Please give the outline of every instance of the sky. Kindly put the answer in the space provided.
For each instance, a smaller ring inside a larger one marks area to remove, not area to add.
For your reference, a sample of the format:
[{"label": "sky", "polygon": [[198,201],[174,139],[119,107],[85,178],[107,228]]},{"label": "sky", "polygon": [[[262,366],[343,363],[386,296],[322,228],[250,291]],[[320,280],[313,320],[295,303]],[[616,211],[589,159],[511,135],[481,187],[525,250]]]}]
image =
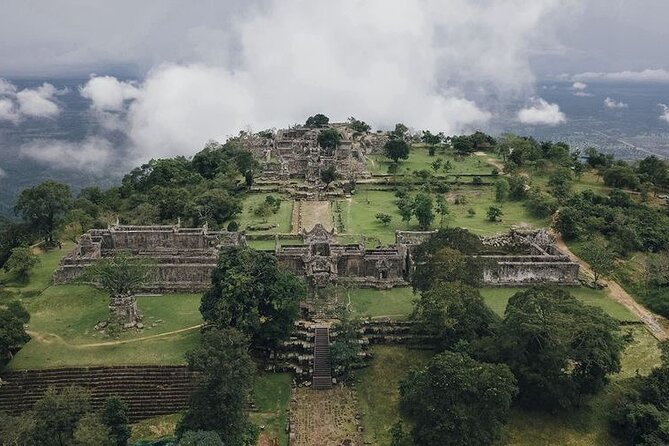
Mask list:
[{"label": "sky", "polygon": [[[568,119],[557,105],[545,101],[536,87],[537,79],[573,80],[575,93],[586,96],[588,83],[612,80],[669,82],[668,0],[393,0],[202,0],[197,2],[181,0],[4,0],[0,8],[0,80],[0,119],[17,125],[28,119],[50,119],[62,112],[58,99],[61,93],[48,79],[81,77],[80,95],[90,102],[90,114],[100,123],[98,132],[79,142],[52,140],[33,141],[20,148],[21,155],[69,168],[106,167],[122,153],[130,165],[158,156],[191,155],[209,139],[223,140],[243,129],[259,130],[304,121],[305,117],[322,111],[338,122],[354,115],[371,123],[376,128],[387,128],[400,121],[417,128],[456,133],[482,125],[494,117],[497,108],[484,97],[519,98],[523,104],[513,117],[524,124],[556,126]],[[19,90],[11,80],[28,77],[48,80],[39,87]],[[124,147],[116,147],[109,135],[115,131],[124,134]],[[604,106],[619,110],[627,105],[607,97]]]}]

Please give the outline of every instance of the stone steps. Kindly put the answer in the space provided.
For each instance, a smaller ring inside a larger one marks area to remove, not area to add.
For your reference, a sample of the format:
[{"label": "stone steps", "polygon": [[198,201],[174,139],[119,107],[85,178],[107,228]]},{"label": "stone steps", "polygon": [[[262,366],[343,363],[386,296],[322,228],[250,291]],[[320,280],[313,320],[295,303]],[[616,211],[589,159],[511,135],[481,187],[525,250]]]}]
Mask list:
[{"label": "stone steps", "polygon": [[326,327],[317,327],[313,330],[315,331],[314,350],[314,362],[312,382],[313,388],[317,390],[326,389],[330,389],[332,386],[332,368],[330,352],[330,348],[329,329]]},{"label": "stone steps", "polygon": [[122,366],[114,367],[73,368],[46,370],[30,370],[9,372],[2,375],[3,384],[0,388],[0,410],[12,414],[17,414],[30,410],[36,401],[42,397],[48,388],[52,387],[58,390],[74,385],[88,389],[91,394],[91,405],[94,410],[100,409],[109,396],[117,396],[127,404],[131,421],[182,411],[187,408],[190,396],[197,383],[197,374],[188,370],[185,366]]}]

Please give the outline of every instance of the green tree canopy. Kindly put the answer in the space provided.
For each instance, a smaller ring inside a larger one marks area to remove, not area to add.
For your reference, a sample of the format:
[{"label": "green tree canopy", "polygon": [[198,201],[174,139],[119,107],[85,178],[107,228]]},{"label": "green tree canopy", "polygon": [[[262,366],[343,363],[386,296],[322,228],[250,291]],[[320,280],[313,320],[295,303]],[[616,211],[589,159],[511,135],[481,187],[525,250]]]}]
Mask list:
[{"label": "green tree canopy", "polygon": [[128,415],[128,406],[116,396],[111,396],[106,400],[102,409],[101,418],[102,423],[109,429],[110,436],[114,439],[114,444],[118,446],[123,446],[127,445],[131,432]]},{"label": "green tree canopy", "polygon": [[518,380],[520,392],[519,399],[524,405],[551,408],[565,408],[580,404],[583,396],[596,393],[603,388],[608,381],[608,376],[619,371],[624,342],[618,330],[618,323],[600,309],[584,305],[566,291],[553,286],[537,286],[517,293],[510,298],[498,336],[499,349],[502,361],[509,365]]},{"label": "green tree canopy", "polygon": [[5,271],[9,272],[13,272],[17,275],[19,279],[23,280],[27,279],[30,272],[40,261],[39,257],[35,254],[33,252],[31,248],[27,246],[20,246],[22,247],[13,248],[10,256],[4,266]]},{"label": "green tree canopy", "polygon": [[408,143],[404,140],[399,138],[390,138],[384,145],[384,152],[385,156],[391,159],[395,164],[401,159],[406,159],[409,157],[410,147]]},{"label": "green tree canopy", "polygon": [[15,207],[16,212],[20,213],[25,221],[36,234],[44,238],[46,246],[54,246],[55,242],[55,234],[61,223],[66,211],[70,208],[72,198],[69,186],[51,180],[47,180],[39,185],[25,189],[20,194]]},{"label": "green tree canopy", "polygon": [[315,128],[314,127],[318,128],[327,126],[329,123],[329,118],[323,114],[318,114],[308,117],[304,125],[307,127]]},{"label": "green tree canopy", "polygon": [[226,446],[245,446],[253,444],[255,430],[248,418],[248,410],[255,371],[255,366],[248,352],[249,345],[247,337],[234,328],[210,328],[203,331],[200,345],[186,355],[190,369],[201,373],[199,384],[192,394],[189,407],[178,426],[177,432],[181,437],[188,431],[215,431]]},{"label": "green tree canopy", "polygon": [[30,340],[30,336],[26,332],[24,326],[29,320],[30,317],[28,313],[18,301],[14,301],[4,307],[0,306],[0,369],[2,369],[23,346]]},{"label": "green tree canopy", "polygon": [[481,363],[461,353],[445,352],[434,356],[423,370],[414,370],[400,383],[400,407],[415,423],[412,432],[414,444],[418,446],[442,445],[447,446],[477,446],[493,444],[500,439],[503,426],[508,418],[509,410],[513,399],[517,392],[516,381],[512,373],[506,365]]},{"label": "green tree canopy", "polygon": [[303,281],[290,272],[281,270],[278,266],[276,257],[271,254],[240,247],[232,247],[222,250],[216,267],[212,273],[212,285],[202,298],[200,310],[206,322],[219,328],[233,327],[251,337],[254,345],[272,347],[288,336],[299,313],[299,303],[306,297],[306,288]]}]

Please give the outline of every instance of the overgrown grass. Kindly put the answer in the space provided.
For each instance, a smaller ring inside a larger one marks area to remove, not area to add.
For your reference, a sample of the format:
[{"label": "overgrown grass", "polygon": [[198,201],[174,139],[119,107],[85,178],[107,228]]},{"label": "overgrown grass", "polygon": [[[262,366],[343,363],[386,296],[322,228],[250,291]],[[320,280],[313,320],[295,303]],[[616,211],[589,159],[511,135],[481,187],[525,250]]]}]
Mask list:
[{"label": "overgrown grass", "polygon": [[[438,148],[434,156],[430,156],[427,147],[420,145],[412,145],[408,160],[400,160],[398,174],[411,174],[417,170],[427,170],[434,174],[441,176],[447,175],[451,177],[458,174],[490,174],[495,167],[487,162],[486,157],[472,155],[463,157],[455,155],[453,149],[439,150]],[[388,174],[391,162],[388,158],[381,154],[368,155],[368,168],[374,174]],[[448,160],[452,166],[451,170],[447,172],[441,169],[435,172],[430,165],[438,159],[441,159],[443,163]],[[496,154],[486,154],[487,157],[497,159]]]},{"label": "overgrown grass", "polygon": [[[621,321],[638,321],[637,317],[621,304],[608,297],[604,290],[597,290],[585,287],[563,287],[575,297],[585,304],[598,307],[614,318]],[[480,290],[486,304],[498,314],[503,315],[507,304],[510,297],[517,292],[526,288],[488,287]]]},{"label": "overgrown grass", "polygon": [[[238,220],[241,230],[245,230],[248,226],[261,225],[272,225],[272,229],[258,230],[249,231],[256,233],[288,233],[291,229],[291,221],[293,204],[292,200],[287,199],[279,193],[270,194],[266,193],[255,193],[246,195],[243,204],[243,209],[239,216]],[[254,210],[270,195],[283,200],[277,213],[269,216],[265,219],[255,215]]]},{"label": "overgrown grass", "polygon": [[34,250],[38,255],[40,262],[33,268],[28,277],[27,281],[18,280],[16,276],[13,272],[8,273],[0,269],[0,283],[4,283],[4,289],[19,295],[24,295],[31,296],[37,294],[47,288],[52,284],[52,275],[59,263],[60,259],[74,247],[73,242],[64,242],[62,248],[57,248],[46,251],[36,248]]},{"label": "overgrown grass", "polygon": [[[534,218],[521,202],[509,201],[502,203],[495,202],[493,188],[489,187],[476,188],[468,186],[460,186],[445,195],[450,203],[449,214],[444,221],[444,227],[463,227],[481,235],[488,235],[506,232],[514,225],[525,224],[534,227],[544,227],[548,225],[548,220]],[[364,234],[373,243],[389,244],[395,242],[395,230],[419,230],[418,223],[414,217],[409,223],[402,222],[396,203],[396,198],[393,192],[376,190],[360,187],[357,193],[350,198],[341,202],[342,214],[346,234]],[[502,221],[493,223],[487,219],[486,212],[490,206],[499,206],[503,211]],[[391,214],[392,220],[387,226],[381,223],[375,218],[378,213]],[[436,229],[440,227],[440,218],[437,214],[431,228]],[[460,202],[463,196],[465,204],[454,204],[456,197]],[[467,211],[474,208],[475,215],[471,217]]]},{"label": "overgrown grass", "polygon": [[183,415],[179,413],[177,414],[173,414],[154,417],[143,420],[133,424],[132,426],[130,442],[128,443],[132,445],[140,441],[155,441],[167,437],[172,437],[175,433],[176,428]]},{"label": "overgrown grass", "polygon": [[342,292],[340,298],[345,303],[350,303],[350,307],[353,311],[355,315],[363,317],[375,317],[384,316],[396,319],[405,319],[413,310],[413,299],[416,297],[409,286],[402,288],[395,288],[388,290],[380,290],[365,288],[356,288]]},{"label": "overgrown grass", "polygon": [[288,446],[288,437],[285,429],[288,422],[290,395],[292,376],[287,373],[262,373],[257,378],[254,387],[254,392],[253,396],[257,411],[251,413],[251,420],[255,423],[263,428],[262,432],[271,439],[278,439],[281,446]]},{"label": "overgrown grass", "polygon": [[[363,416],[363,424],[365,428],[365,440],[374,445],[389,445],[391,439],[389,431],[393,424],[401,419],[399,411],[399,383],[412,367],[423,367],[433,353],[431,351],[410,349],[398,346],[375,346],[370,349],[374,359],[369,367],[356,373],[357,382],[356,386],[359,406]],[[406,429],[407,422],[403,420]]]}]

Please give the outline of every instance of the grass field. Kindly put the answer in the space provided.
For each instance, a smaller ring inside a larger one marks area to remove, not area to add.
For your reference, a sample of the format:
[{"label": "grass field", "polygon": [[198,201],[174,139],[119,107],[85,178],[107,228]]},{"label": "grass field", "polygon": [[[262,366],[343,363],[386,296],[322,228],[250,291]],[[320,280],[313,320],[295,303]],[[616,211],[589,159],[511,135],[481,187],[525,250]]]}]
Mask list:
[{"label": "grass field", "polygon": [[[461,187],[446,194],[450,203],[454,203],[455,197],[465,197],[465,204],[450,204],[449,209],[450,213],[444,222],[444,226],[459,227],[466,228],[477,234],[486,235],[507,232],[512,225],[525,224],[535,227],[546,227],[549,221],[533,217],[521,203],[509,201],[501,204],[494,201],[494,192],[492,188],[479,188]],[[342,216],[346,233],[353,234],[365,234],[369,240],[377,240],[382,244],[394,243],[396,230],[418,230],[418,222],[414,217],[408,224],[402,221],[395,203],[396,198],[392,192],[386,191],[371,190],[361,187],[356,195],[341,202]],[[501,222],[494,223],[487,220],[486,215],[487,209],[492,205],[501,207],[504,215]],[[388,225],[384,225],[375,218],[378,213],[385,213],[392,216],[392,220]],[[440,224],[440,219],[438,215],[434,220],[433,228],[438,228]],[[475,215],[471,218],[468,213],[469,208],[475,209]]]},{"label": "grass field", "polygon": [[[291,221],[293,204],[292,200],[288,200],[280,194],[276,193],[272,194],[263,193],[249,194],[245,197],[243,204],[243,208],[238,220],[241,230],[245,230],[248,226],[269,224],[275,227],[265,230],[254,230],[249,232],[260,233],[288,233],[291,229]],[[276,198],[282,198],[281,205],[277,213],[271,215],[265,219],[259,217],[254,214],[254,210],[262,203],[263,203],[268,195],[272,195]]]},{"label": "grass field", "polygon": [[389,445],[391,440],[389,430],[400,419],[399,408],[399,382],[412,367],[420,367],[426,363],[433,352],[422,350],[415,350],[397,346],[375,346],[370,349],[374,358],[370,366],[356,373],[358,401],[359,408],[363,415],[363,424],[365,428],[365,441],[375,445]]},{"label": "grass field", "polygon": [[16,277],[13,273],[8,273],[0,269],[0,283],[4,284],[4,289],[11,292],[24,296],[30,296],[35,295],[47,288],[52,284],[52,275],[62,257],[71,250],[75,245],[71,242],[64,242],[62,249],[53,249],[46,252],[36,249],[35,250],[38,254],[40,261],[33,269],[30,273],[27,282],[18,281]]},{"label": "grass field", "polygon": [[349,303],[355,315],[363,317],[377,317],[384,316],[396,319],[402,319],[407,317],[413,310],[413,300],[415,297],[410,287],[396,288],[388,290],[380,290],[365,288],[361,288],[349,290],[340,298]]},{"label": "grass field", "polygon": [[[568,291],[583,303],[601,308],[612,317],[621,321],[638,321],[637,317],[631,313],[621,304],[608,297],[604,290],[596,290],[585,287],[564,287]],[[503,315],[507,304],[510,297],[517,292],[523,290],[523,288],[508,288],[490,287],[481,289],[481,294],[489,307],[499,315]]]},{"label": "grass field", "polygon": [[263,427],[262,433],[270,440],[277,438],[280,446],[288,446],[288,437],[285,430],[288,422],[288,417],[292,376],[287,373],[262,373],[258,377],[254,386],[254,400],[257,410],[251,413],[251,420],[256,424]]},{"label": "grass field", "polygon": [[[412,145],[408,160],[401,160],[398,174],[410,174],[417,170],[428,170],[433,173],[435,172],[430,165],[436,160],[441,158],[444,163],[447,159],[451,163],[452,169],[448,173],[442,169],[436,172],[437,175],[444,175],[453,176],[459,174],[490,174],[495,167],[487,162],[485,158],[473,155],[465,157],[460,157],[455,155],[452,149],[442,150],[437,150],[434,156],[429,156],[429,152],[426,147],[418,145]],[[390,160],[382,154],[368,155],[368,168],[374,174],[385,174],[389,173],[388,169],[391,164]],[[486,154],[491,158],[496,158],[496,154]]]}]

